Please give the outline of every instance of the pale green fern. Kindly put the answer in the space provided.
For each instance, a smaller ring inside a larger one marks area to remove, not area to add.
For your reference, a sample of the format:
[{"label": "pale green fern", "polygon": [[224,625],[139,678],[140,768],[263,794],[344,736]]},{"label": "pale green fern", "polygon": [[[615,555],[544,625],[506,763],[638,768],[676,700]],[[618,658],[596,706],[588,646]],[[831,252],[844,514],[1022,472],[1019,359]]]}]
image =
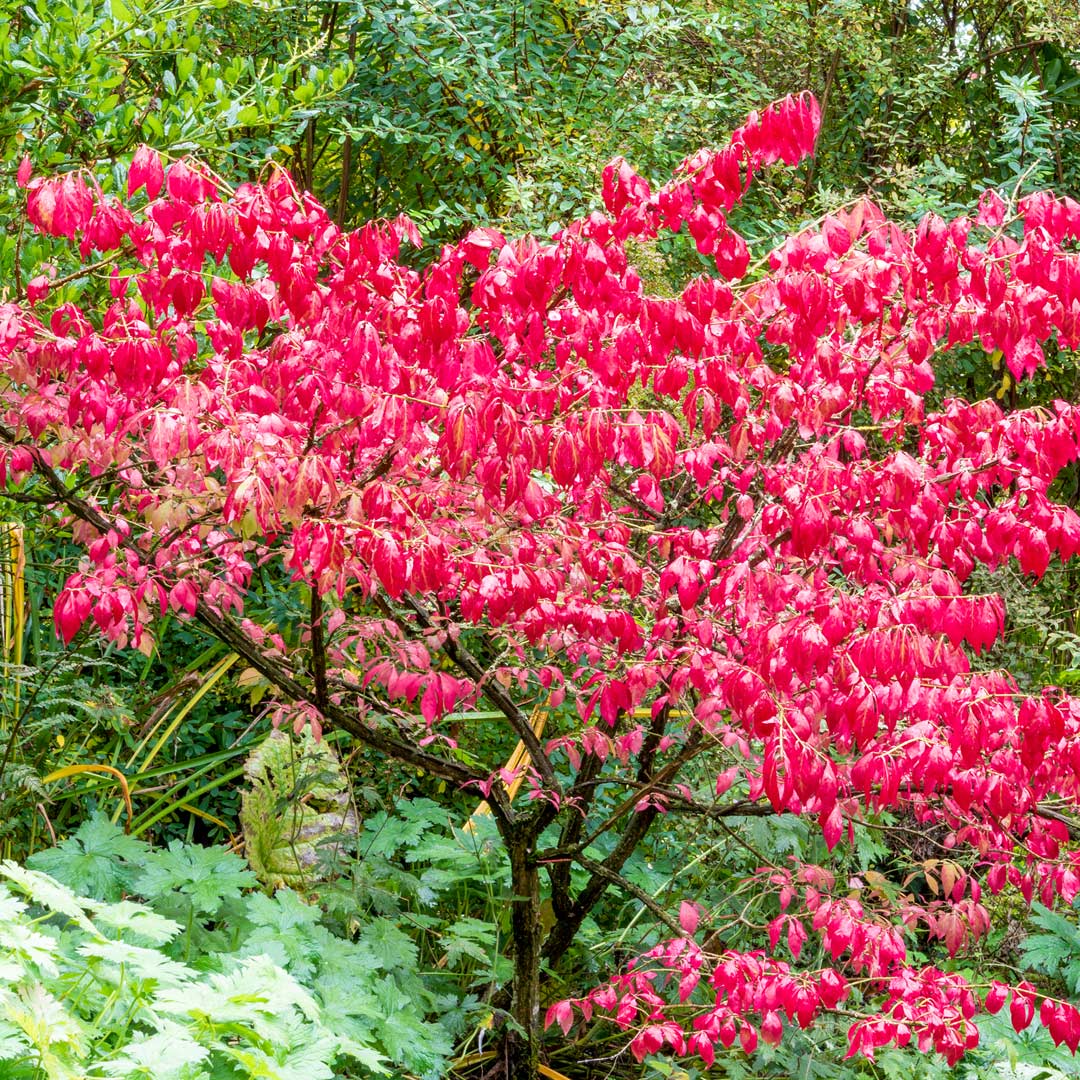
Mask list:
[{"label": "pale green fern", "polygon": [[385,1073],[384,1058],[371,1047],[328,1026],[321,1003],[290,974],[264,955],[237,957],[228,971],[206,973],[158,951],[182,931],[179,924],[132,902],[111,903],[80,896],[47,874],[6,862],[0,865],[0,912],[0,1075],[13,1080],[81,1080],[85,1077],[121,1077],[136,1080],[211,1080],[215,1077],[245,1075],[273,1080],[334,1080],[339,1062],[372,1073]]}]

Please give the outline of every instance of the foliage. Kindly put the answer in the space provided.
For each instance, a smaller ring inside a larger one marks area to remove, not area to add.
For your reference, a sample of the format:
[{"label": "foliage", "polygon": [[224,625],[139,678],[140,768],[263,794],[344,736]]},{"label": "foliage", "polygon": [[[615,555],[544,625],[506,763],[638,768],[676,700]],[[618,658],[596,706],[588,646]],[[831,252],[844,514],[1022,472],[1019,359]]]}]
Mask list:
[{"label": "foliage", "polygon": [[[58,847],[38,853],[28,861],[42,880],[46,872],[72,890],[90,897],[84,908],[115,936],[147,935],[140,928],[168,926],[168,934],[152,943],[159,949],[157,960],[174,971],[179,964],[197,973],[204,990],[209,973],[233,981],[251,965],[294,981],[298,990],[311,996],[325,1035],[332,1032],[342,1052],[372,1068],[380,1060],[424,1078],[441,1076],[458,1034],[475,1002],[458,988],[463,981],[461,956],[477,949],[477,941],[491,945],[487,925],[456,913],[445,920],[434,917],[437,903],[455,886],[475,879],[477,863],[468,859],[468,849],[432,831],[430,818],[417,817],[407,804],[404,818],[391,820],[410,828],[410,822],[428,821],[423,844],[413,844],[409,857],[423,885],[380,893],[372,908],[370,879],[339,859],[334,865],[345,875],[318,905],[283,887],[271,897],[254,889],[258,881],[240,858],[224,849],[171,842],[167,848],[152,849],[101,817],[92,817]],[[421,975],[420,950],[440,949],[442,971]],[[81,939],[60,938],[65,948],[74,954]],[[334,1043],[321,1042],[324,1052],[333,1056]]]},{"label": "foliage", "polygon": [[[817,212],[851,207],[864,188],[899,217],[974,215],[975,198],[989,184],[1009,200],[1047,185],[1070,191],[1079,177],[1077,13],[1059,0],[955,5],[748,0],[672,5],[447,2],[295,5],[64,0],[13,7],[0,28],[0,162],[11,176],[26,154],[34,174],[59,169],[120,194],[136,144],[148,142],[173,161],[192,152],[220,175],[222,192],[285,161],[300,186],[318,192],[338,224],[411,210],[430,240],[459,239],[476,223],[500,220],[545,236],[594,205],[594,175],[615,152],[657,175],[770,97],[813,86],[825,113],[814,162],[800,171],[757,172],[729,219],[763,253]],[[51,492],[8,485],[2,517],[25,524],[26,575],[21,600],[5,579],[0,784],[2,852],[25,856],[102,805],[118,821],[130,792],[135,836],[226,838],[236,828],[243,757],[262,736],[262,706],[281,702],[281,689],[178,610],[141,641],[145,653],[98,656],[92,619],[74,655],[55,656],[41,623],[83,548]],[[774,889],[753,874],[762,865],[824,865],[874,912],[878,889],[919,907],[953,838],[908,816],[844,804],[853,843],[828,850],[813,815],[721,815],[666,811],[624,859],[621,827],[629,813],[612,731],[577,854],[621,881],[572,861],[547,863],[536,910],[551,953],[543,956],[543,1005],[573,997],[665,937],[685,895],[700,904],[709,964],[719,947],[753,953],[780,912]],[[360,802],[371,807],[355,858],[331,845],[304,853],[316,865],[280,867],[297,887],[317,887],[340,935],[367,919],[393,919],[414,942],[398,959],[416,968],[379,993],[427,1002],[379,1044],[387,1050],[448,986],[476,991],[501,1010],[511,1005],[511,876],[489,817],[468,817],[476,790],[369,750],[347,757]],[[400,640],[377,635],[370,654],[363,639],[331,663],[339,694],[433,745],[498,789],[497,766],[525,768],[503,714],[461,701],[430,730],[410,731],[432,671],[469,683],[447,653],[427,642],[430,670]],[[1052,562],[1037,582],[1014,559],[991,569],[977,561],[963,594],[1002,593],[1005,630],[970,660],[973,671],[1007,670],[1026,694],[1079,681],[1075,567]],[[2,298],[48,293],[42,313],[66,301],[104,312],[112,264],[131,272],[130,251],[78,266],[43,232],[26,227],[20,192],[0,192]],[[951,397],[993,398],[1007,411],[1076,400],[1077,368],[1070,350],[1050,347],[1036,378],[1019,380],[1002,349],[956,343],[930,354],[935,380],[921,408],[941,414]],[[281,558],[292,522],[281,539],[268,534],[243,609],[260,634],[280,636],[292,676],[317,686],[310,596]],[[532,678],[547,662],[517,612],[502,626],[462,618],[450,585],[433,604],[490,679]],[[783,1043],[729,1059],[726,1069],[780,1075],[842,1065],[843,1023],[821,1015],[807,1033],[786,1024]],[[646,295],[680,300],[688,274],[717,272],[691,238],[661,230],[625,238]],[[902,939],[910,962],[961,970],[977,985],[998,974],[997,942],[1016,931],[1014,908],[986,905],[1000,929],[951,956],[936,913]],[[610,657],[570,665],[551,663],[578,678],[560,705],[533,679],[518,697],[523,720],[547,722],[549,739],[573,738],[580,722],[573,709]],[[681,766],[681,781],[701,805],[733,766],[737,770],[721,808],[738,810],[757,779],[733,746],[708,748]],[[194,913],[217,855],[200,859],[178,845],[171,913],[209,948],[232,946]],[[577,1057],[602,1054],[628,1064],[631,1031],[595,1025],[555,1052],[571,1074]],[[60,847],[81,859],[87,887],[131,891],[118,860],[69,836]],[[545,421],[524,475],[545,499],[570,488],[553,483],[556,425]],[[348,584],[344,601],[324,597],[323,618],[378,623],[385,599]],[[1069,967],[1062,935],[1031,937],[1024,963],[1050,977]],[[599,392],[611,416],[635,407],[648,423],[670,406],[645,380],[620,402]],[[744,493],[728,475],[684,522],[715,537],[716,508]],[[946,1068],[928,1057],[878,1050],[883,1075],[940,1075]],[[619,508],[640,550],[657,527],[632,489]],[[57,472],[73,490],[114,497],[119,469],[81,480],[64,460]],[[310,816],[312,805],[260,786],[246,797],[284,811],[280,823]],[[464,416],[478,453],[506,422],[476,421],[481,399],[466,390]],[[1048,1034],[1033,1027],[1009,1043],[1029,1065],[1050,1061]],[[389,643],[403,695],[362,685]],[[615,590],[591,587],[599,610],[627,609],[644,629],[658,619]],[[563,954],[555,905],[560,892],[586,910]],[[892,449],[863,412],[839,415],[865,436],[875,460]],[[265,330],[248,329],[244,344],[260,350],[294,325],[276,311]],[[625,490],[641,470],[632,449],[603,465]],[[1077,509],[1076,465],[1067,465],[1047,494]],[[565,813],[540,833],[538,847],[563,860]],[[658,479],[668,529],[685,502],[670,476]],[[576,773],[567,743],[550,747],[559,781],[570,790]],[[768,365],[784,374],[791,349],[757,335]],[[202,307],[190,314],[199,368],[208,353]],[[811,932],[802,967],[837,964]],[[506,516],[496,499],[488,531],[541,527]],[[617,712],[620,734],[647,721],[648,694],[633,713]],[[468,317],[491,307],[466,297],[476,280],[470,269],[458,279]],[[767,272],[763,258],[732,291],[757,305],[751,282]],[[407,637],[418,630],[412,615],[391,599],[392,616]],[[1001,1017],[979,1021],[983,1042],[1004,1040]],[[406,401],[415,387],[377,380],[377,390]],[[1023,890],[1034,861],[1023,853],[1012,864]],[[646,592],[655,591],[661,562],[646,558]],[[338,651],[350,629],[340,625],[322,645]],[[489,457],[467,479],[491,486]],[[979,859],[961,843],[958,864],[975,871]],[[989,1069],[980,1047],[961,1068]],[[739,419],[723,400],[718,430]],[[248,857],[259,859],[249,812]],[[599,334],[590,347],[606,350],[617,339]],[[400,484],[402,454],[386,475]],[[590,734],[584,760],[604,745]],[[1001,235],[1020,240],[1015,221]]]},{"label": "foliage", "polygon": [[342,1074],[332,1067],[342,1058],[380,1073],[387,1072],[377,1051],[335,1030],[313,993],[264,955],[232,956],[223,968],[208,971],[168,955],[168,946],[181,932],[181,925],[129,900],[113,903],[82,897],[46,874],[4,863],[0,871],[14,887],[0,885],[0,936],[4,941],[0,1058],[12,1079],[79,1077],[89,1069],[101,1076],[191,1080],[257,1075],[280,1080],[329,1080]]},{"label": "foliage", "polygon": [[[130,709],[109,683],[118,665],[100,656],[42,650],[40,665],[8,664],[0,691],[0,793],[6,813],[0,824],[0,836],[7,852],[25,855],[58,827],[62,828],[69,816],[78,813],[71,790],[64,790],[55,782],[45,783],[58,771],[96,762],[95,745],[120,738],[131,722]],[[115,780],[108,778],[109,785],[115,787]]]},{"label": "foliage", "polygon": [[35,869],[58,878],[76,893],[112,903],[117,902],[134,891],[134,882],[144,857],[150,851],[147,844],[126,834],[100,814],[94,814],[82,823],[74,833],[56,846],[31,856],[27,864]]},{"label": "foliage", "polygon": [[1029,934],[1023,945],[1023,958],[1025,966],[1063,981],[1069,994],[1076,995],[1080,990],[1080,935],[1074,922],[1062,915],[1036,902],[1033,906],[1032,924],[1043,932]]},{"label": "foliage", "polygon": [[[228,2],[42,0],[15,8],[0,35],[0,159],[12,172],[25,152],[38,168],[93,167],[106,192],[123,186],[123,166],[137,143],[146,142],[175,157],[193,151],[230,181],[253,177],[269,159],[290,166],[300,186],[318,193],[340,223],[408,211],[437,239],[457,238],[472,224],[500,220],[541,233],[589,209],[595,172],[616,152],[650,172],[661,173],[767,98],[811,87],[824,102],[826,117],[817,164],[805,185],[775,177],[761,182],[740,222],[750,237],[780,235],[814,204],[828,208],[869,186],[884,203],[912,212],[962,210],[986,183],[1011,184],[1019,167],[1029,181],[1073,185],[1078,174],[1076,118],[1080,102],[1076,16],[1053,1],[1008,6],[976,0],[960,15],[953,5],[903,5],[846,1],[732,0],[719,4],[562,3],[544,0],[478,6],[453,0],[297,6]],[[9,234],[0,251],[0,266],[37,265],[44,250],[18,227],[17,205],[0,207]]]},{"label": "foliage", "polygon": [[[703,12],[669,5],[563,4],[545,0],[477,6],[446,0],[405,4],[387,0],[357,7],[336,2],[307,8],[214,0],[182,5],[173,0],[39,2],[15,9],[0,34],[0,159],[12,172],[25,152],[39,169],[92,167],[106,192],[123,185],[119,164],[143,141],[173,156],[194,152],[224,175],[252,177],[271,158],[290,165],[301,185],[321,194],[341,222],[409,209],[437,236],[451,236],[475,221],[506,216],[541,230],[582,210],[589,199],[595,171],[619,147],[662,169],[705,138],[727,95],[695,84],[681,69],[692,59]],[[0,265],[40,262],[42,248],[18,229],[17,207],[6,205],[0,215],[10,234],[0,249]]]},{"label": "foliage", "polygon": [[[456,236],[472,225],[503,218],[540,232],[577,214],[590,204],[594,175],[618,149],[651,167],[665,168],[707,137],[728,95],[697,84],[692,69],[696,35],[715,22],[696,5],[575,3],[529,0],[480,5],[441,0],[413,3],[384,0],[365,6],[356,19],[344,25],[354,68],[337,121],[348,134],[349,163],[322,188],[304,146],[290,164],[302,183],[337,200],[341,185],[353,180],[347,203],[353,220],[408,210],[429,235]],[[315,141],[322,144],[323,120]],[[326,133],[332,142],[333,120]]]},{"label": "foliage", "polygon": [[348,77],[348,66],[319,68],[305,78],[307,55],[293,44],[301,39],[280,37],[283,16],[249,3],[211,2],[184,4],[169,0],[100,3],[93,0],[62,0],[56,3],[38,2],[15,8],[0,30],[0,105],[0,142],[7,163],[28,152],[39,167],[106,166],[101,178],[106,185],[116,179],[112,165],[144,141],[177,152],[199,149],[221,167],[255,168],[303,128],[311,109],[331,99]]},{"label": "foliage", "polygon": [[[986,185],[1009,185],[1032,164],[1034,126],[1042,180],[1067,191],[1075,187],[1078,169],[1076,120],[1080,102],[1077,56],[1080,28],[1074,7],[1051,0],[1014,6],[981,0],[963,4],[904,4],[833,0],[805,4],[787,0],[740,0],[718,6],[723,35],[706,35],[697,68],[719,79],[734,68],[741,82],[762,94],[776,95],[809,88],[822,100],[824,121],[813,175],[819,190],[805,189],[802,195],[822,201],[826,208],[869,187],[880,202],[904,214],[963,212]],[[759,219],[770,215],[755,201]]]},{"label": "foliage", "polygon": [[[613,889],[646,907],[653,937],[640,958],[591,992],[551,1003],[546,1018],[564,1030],[608,1013],[636,1059],[666,1048],[710,1062],[737,1042],[746,1054],[840,1011],[854,1012],[849,1057],[913,1043],[955,1061],[979,1042],[975,1013],[1005,1006],[1018,1032],[1039,1016],[1056,1044],[1080,1042],[1080,1011],[1030,984],[981,983],[953,960],[990,928],[982,889],[1071,901],[1080,891],[1070,832],[1076,803],[1080,702],[1057,690],[1025,695],[1007,672],[972,669],[1005,625],[1001,598],[964,590],[977,564],[1037,577],[1080,550],[1080,515],[1052,498],[1051,484],[1080,454],[1080,413],[1067,403],[1006,413],[991,401],[929,403],[933,354],[955,347],[999,351],[1014,380],[1043,370],[1047,341],[1075,350],[1080,206],[1038,191],[1012,206],[990,190],[971,217],[904,230],[866,199],[791,236],[756,264],[726,217],[765,166],[807,157],[821,117],[805,96],[755,113],[720,151],[696,153],[655,191],[623,161],[604,171],[605,208],[542,243],[477,229],[416,268],[400,251],[420,238],[406,219],[345,233],[283,174],[229,191],[197,164],[136,152],[124,202],[96,193],[79,174],[23,178],[30,224],[116,261],[111,303],[83,310],[38,280],[27,303],[0,308],[3,465],[16,492],[63,508],[86,555],[53,606],[56,631],[68,642],[89,623],[119,647],[146,644],[168,612],[228,648],[262,677],[281,723],[346,731],[372,756],[417,770],[453,806],[484,800],[505,859],[513,977],[500,987],[495,962],[485,974],[492,1008],[509,1012],[507,1067],[529,1076],[538,1064],[541,967],[556,968]],[[790,861],[754,855],[739,886],[759,921],[655,883],[635,856],[668,813],[735,832],[745,817],[800,818]],[[647,295],[625,249],[685,229],[713,268],[668,298]],[[888,849],[861,834],[887,815],[927,832],[933,851],[907,854],[927,887],[921,894],[868,864]],[[228,880],[174,844],[148,892],[179,875],[189,923]],[[447,963],[496,953],[490,928],[460,920]],[[868,860],[858,885],[821,863],[850,844]],[[409,937],[378,923],[391,949],[416,957]],[[301,624],[263,617],[280,604]]]}]

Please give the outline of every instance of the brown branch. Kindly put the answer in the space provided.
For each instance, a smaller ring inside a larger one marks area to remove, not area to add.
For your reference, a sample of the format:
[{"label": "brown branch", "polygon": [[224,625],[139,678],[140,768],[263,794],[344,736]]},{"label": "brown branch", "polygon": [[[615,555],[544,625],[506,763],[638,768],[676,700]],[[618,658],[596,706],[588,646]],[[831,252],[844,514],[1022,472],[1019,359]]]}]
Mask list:
[{"label": "brown branch", "polygon": [[662,520],[662,515],[647,505],[643,500],[630,490],[621,484],[612,481],[610,484],[611,489],[632,504],[644,515],[652,520],[657,522]]},{"label": "brown branch", "polygon": [[[342,159],[336,215],[336,223],[340,229],[344,230],[348,209],[348,199],[352,176],[353,138],[351,132],[346,134],[342,152]],[[357,37],[357,32],[355,24],[350,32],[348,40],[347,53],[350,63],[354,61],[355,57]]]},{"label": "brown branch", "polygon": [[665,911],[661,905],[646,892],[628,880],[622,875],[604,864],[579,853],[572,857],[574,861],[595,875],[605,879],[636,898],[653,914],[655,918],[666,926],[678,937],[686,937],[685,932],[673,918]]},{"label": "brown branch", "polygon": [[[94,273],[114,263],[124,255],[131,252],[118,250],[95,263],[81,268],[77,271],[48,282],[49,289],[54,290],[79,279]],[[16,281],[16,299],[21,302],[25,299],[25,292],[22,286],[19,268],[18,251],[15,265]],[[21,244],[22,231],[21,224],[16,244]]]},{"label": "brown branch", "polygon": [[[347,731],[362,743],[391,757],[455,784],[463,786],[485,781],[485,777],[454,761],[431,754],[405,740],[395,738],[365,723],[336,703],[328,702],[323,715],[334,725]],[[274,686],[289,699],[319,707],[312,690],[300,683],[283,664],[265,655],[233,620],[216,612],[200,601],[196,610],[195,619],[215,636],[241,655]],[[492,797],[493,809],[501,807],[493,788]]]},{"label": "brown branch", "polygon": [[[580,850],[580,838],[585,825],[587,814],[600,786],[597,777],[603,767],[604,761],[597,755],[589,755],[583,763],[567,796],[567,804],[571,810],[565,821],[560,834],[558,844],[559,849],[569,849],[575,852]],[[560,919],[569,917],[573,908],[570,893],[570,860],[552,861],[548,868],[552,897],[552,903],[555,914]]]},{"label": "brown branch", "polygon": [[[639,783],[647,783],[652,774],[653,766],[658,748],[671,714],[670,702],[662,707],[653,718],[648,731],[644,739],[641,751],[638,755],[638,766],[637,779]],[[670,685],[662,682],[661,688],[664,692],[670,694]]]},{"label": "brown branch", "polygon": [[[201,599],[197,603],[194,619],[209,633],[241,656],[279,692],[292,701],[313,705],[334,725],[350,733],[360,742],[390,757],[459,786],[474,785],[487,780],[486,776],[475,772],[459,762],[432,754],[404,739],[399,739],[365,723],[340,705],[328,700],[321,708],[316,690],[301,683],[285,664],[265,654],[233,619],[217,611]],[[35,469],[55,496],[56,502],[64,505],[74,515],[104,534],[112,528],[112,523],[96,508],[67,488],[63,480],[45,460],[39,447],[27,446],[35,462]],[[489,800],[497,816],[504,819],[511,814],[505,795],[495,787]],[[130,538],[121,538],[121,545],[144,561],[146,556]],[[15,433],[0,423],[0,437],[14,445],[17,441]]]},{"label": "brown branch", "polygon": [[[553,768],[536,735],[528,718],[518,707],[508,693],[495,681],[489,678],[481,665],[461,643],[448,636],[441,647],[444,654],[470,678],[477,687],[505,717],[525,747],[535,768],[549,789],[562,796],[562,790]],[[417,622],[425,629],[434,629],[435,625],[431,616],[416,598],[408,594],[402,599],[415,614]]]},{"label": "brown branch", "polygon": [[[611,828],[627,813],[636,807],[646,795],[654,793],[661,794],[668,780],[672,779],[689,761],[707,748],[708,744],[702,741],[702,729],[696,727],[680,754],[666,765],[653,777],[639,777],[639,782],[643,785],[619,805],[605,821],[596,828],[580,845],[581,850],[588,848],[598,837]],[[644,816],[645,811],[638,816]]]},{"label": "brown branch", "polygon": [[[636,815],[623,833],[612,852],[603,861],[604,872],[592,871],[592,876],[574,902],[569,916],[559,921],[549,935],[543,946],[542,955],[549,964],[555,963],[572,943],[585,918],[601,898],[612,880],[612,874],[617,874],[644,838],[659,813],[656,809],[650,807]],[[584,853],[579,852],[571,856],[577,861]]]},{"label": "brown branch", "polygon": [[1042,805],[1036,805],[1034,812],[1038,816],[1055,821],[1063,825],[1068,832],[1069,838],[1074,841],[1080,838],[1080,825],[1074,820],[1069,818],[1055,810]]}]

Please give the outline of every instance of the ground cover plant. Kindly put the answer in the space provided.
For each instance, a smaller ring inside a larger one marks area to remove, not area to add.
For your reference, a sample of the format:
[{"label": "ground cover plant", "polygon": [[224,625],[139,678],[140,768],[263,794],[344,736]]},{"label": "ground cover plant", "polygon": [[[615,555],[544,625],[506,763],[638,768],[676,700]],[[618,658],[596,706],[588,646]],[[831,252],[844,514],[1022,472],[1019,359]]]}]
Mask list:
[{"label": "ground cover plant", "polygon": [[[223,1080],[251,1076],[288,1080],[402,1074],[433,1078],[442,1075],[470,1003],[417,974],[415,945],[390,917],[371,916],[349,934],[319,906],[286,887],[268,897],[241,858],[223,848],[173,843],[155,850],[97,814],[60,845],[32,857],[27,868],[7,861],[0,866],[0,941],[4,942],[4,983],[0,995],[0,1069],[11,1078],[125,1076],[163,1080]],[[437,1011],[437,1024],[424,1018]],[[447,872],[443,887],[456,880]]]},{"label": "ground cover plant", "polygon": [[[500,1045],[474,1062],[492,1075],[535,1075],[545,1026],[612,1023],[635,1059],[663,1050],[709,1063],[735,1045],[748,1053],[840,1016],[850,1057],[911,1045],[955,1061],[978,1044],[977,1014],[1004,1009],[1018,1032],[1039,1016],[1054,1042],[1077,1048],[1080,1016],[1072,1002],[1025,979],[987,980],[953,963],[992,929],[989,895],[1068,905],[1080,892],[1073,839],[1080,751],[1080,703],[1054,688],[1026,695],[1008,673],[972,665],[1004,629],[1002,599],[970,589],[976,571],[1010,565],[1036,579],[1080,549],[1080,516],[1055,499],[1054,480],[1079,457],[1080,414],[1065,401],[1006,413],[994,401],[936,400],[932,357],[945,349],[996,352],[1017,381],[1044,370],[1047,352],[1080,344],[1080,204],[1042,192],[1011,202],[991,190],[970,216],[903,227],[860,198],[755,259],[726,217],[767,165],[796,165],[811,153],[820,118],[815,100],[800,95],[751,115],[722,149],[692,155],[656,190],[622,161],[604,171],[604,207],[542,242],[479,229],[427,256],[406,218],[345,231],[283,172],[234,189],[195,161],[136,151],[123,200],[101,194],[86,174],[20,175],[31,225],[55,244],[54,269],[28,280],[25,299],[0,307],[0,463],[14,492],[64,515],[86,557],[55,600],[55,629],[68,642],[87,627],[121,647],[150,648],[161,619],[180,618],[242,659],[287,728],[346,731],[372,760],[402,762],[452,806],[481,804],[496,824],[508,882],[511,973],[494,972],[484,997],[502,1026]],[[758,926],[724,903],[637,884],[634,857],[675,819],[732,832],[753,855],[739,894],[771,916]],[[625,892],[646,909],[656,943],[590,991],[541,1007],[542,991],[610,892]],[[821,864],[884,820],[902,818],[934,842],[921,897],[880,869],[849,877]],[[648,294],[627,249],[685,228],[712,268],[667,297]],[[819,841],[818,857],[782,860],[749,841],[756,818],[796,823]]]}]

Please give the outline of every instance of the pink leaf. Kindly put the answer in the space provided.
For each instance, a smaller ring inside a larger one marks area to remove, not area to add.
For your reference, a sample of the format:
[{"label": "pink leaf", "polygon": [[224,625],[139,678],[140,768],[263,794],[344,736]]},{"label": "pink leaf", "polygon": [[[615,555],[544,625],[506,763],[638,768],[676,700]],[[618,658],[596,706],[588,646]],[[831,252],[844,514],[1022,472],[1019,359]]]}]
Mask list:
[{"label": "pink leaf", "polygon": [[692,936],[696,932],[700,918],[700,910],[697,904],[685,901],[681,901],[679,911],[679,922],[682,929],[687,935]]},{"label": "pink leaf", "polygon": [[544,1024],[545,1031],[553,1023],[557,1022],[562,1030],[564,1035],[568,1035],[573,1023],[573,1008],[569,1001],[557,1001],[547,1009]]}]

